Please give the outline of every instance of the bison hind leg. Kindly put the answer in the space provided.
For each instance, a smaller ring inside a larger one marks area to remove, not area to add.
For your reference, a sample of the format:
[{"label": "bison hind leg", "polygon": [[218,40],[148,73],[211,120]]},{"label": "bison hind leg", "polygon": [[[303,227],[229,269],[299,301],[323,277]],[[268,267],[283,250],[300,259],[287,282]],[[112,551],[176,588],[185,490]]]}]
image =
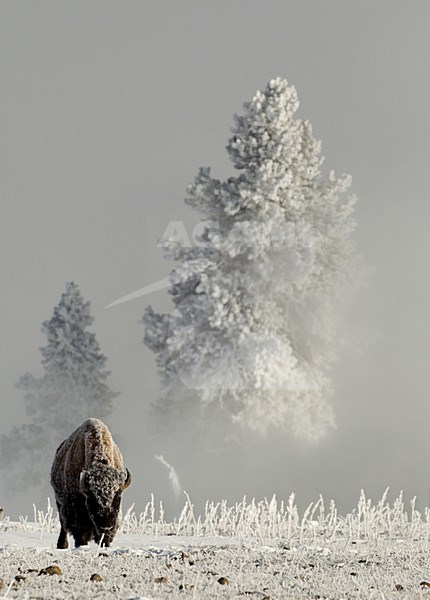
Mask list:
[{"label": "bison hind leg", "polygon": [[61,525],[61,530],[58,538],[57,545],[57,549],[67,549],[68,547],[67,531]]}]

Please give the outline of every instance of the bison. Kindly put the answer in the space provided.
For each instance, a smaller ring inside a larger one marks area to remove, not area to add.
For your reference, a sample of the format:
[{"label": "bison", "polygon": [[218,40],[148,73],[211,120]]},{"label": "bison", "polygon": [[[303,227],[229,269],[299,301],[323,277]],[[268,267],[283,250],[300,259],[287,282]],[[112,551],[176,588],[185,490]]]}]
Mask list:
[{"label": "bison", "polygon": [[76,547],[87,544],[92,540],[104,546],[110,546],[118,527],[118,516],[122,493],[131,483],[131,473],[124,467],[123,458],[106,425],[98,419],[90,418],[74,431],[57,449],[51,472],[51,484],[54,489],[61,527],[57,548],[63,549],[68,547],[67,532],[72,533]]}]

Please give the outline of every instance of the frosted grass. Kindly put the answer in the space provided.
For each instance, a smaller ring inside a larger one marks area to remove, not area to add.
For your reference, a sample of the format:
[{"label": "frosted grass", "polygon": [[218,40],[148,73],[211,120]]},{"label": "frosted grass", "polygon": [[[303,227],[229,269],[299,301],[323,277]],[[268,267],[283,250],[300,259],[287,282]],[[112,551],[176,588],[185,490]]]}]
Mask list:
[{"label": "frosted grass", "polygon": [[[332,541],[337,539],[363,541],[408,539],[429,542],[430,532],[430,509],[426,508],[422,514],[416,508],[416,497],[406,505],[402,493],[390,504],[387,489],[380,500],[375,503],[362,491],[356,508],[344,517],[340,515],[333,500],[326,504],[322,496],[314,502],[301,514],[295,502],[295,495],[291,494],[287,501],[279,501],[276,496],[259,501],[244,498],[239,502],[229,505],[225,499],[219,502],[207,501],[203,514],[196,514],[191,498],[185,493],[185,503],[179,515],[170,522],[166,521],[162,502],[157,502],[152,494],[142,513],[136,513],[132,504],[122,516],[119,533],[134,535],[163,536],[209,537],[218,536],[240,539],[274,540],[279,539],[294,540],[300,543],[314,543],[319,540]],[[7,517],[0,524],[0,529],[6,530],[12,527],[18,530],[45,533],[52,533],[59,530],[59,520],[49,499],[46,511],[33,507],[33,521],[29,522],[27,517],[20,517],[18,522],[11,523]]]},{"label": "frosted grass", "polygon": [[[333,500],[326,505],[322,497],[310,504],[301,516],[295,501],[295,495],[291,494],[288,501],[279,501],[274,495],[271,500],[265,499],[261,501],[252,500],[248,501],[245,496],[241,502],[230,505],[224,500],[220,502],[207,502],[203,515],[196,515],[192,501],[188,495],[179,517],[169,523],[164,520],[164,512],[162,503],[156,504],[154,497],[148,502],[143,512],[138,515],[134,512],[134,505],[127,511],[122,520],[121,531],[130,534],[195,536],[222,536],[242,539],[255,538],[261,540],[288,539],[296,539],[299,543],[314,542],[319,539],[332,540],[339,538],[346,540],[409,539],[418,539],[428,542],[430,529],[430,509],[426,508],[423,515],[415,508],[416,498],[412,499],[406,507],[402,493],[390,504],[387,489],[379,502],[373,503],[362,491],[356,508],[344,517],[340,516]],[[47,519],[41,518],[43,524]]]},{"label": "frosted grass", "polygon": [[[367,600],[393,598],[430,598],[430,579],[429,508],[421,514],[416,508],[415,499],[406,503],[402,494],[390,503],[387,490],[379,501],[373,502],[362,492],[355,509],[345,516],[340,516],[333,500],[327,503],[321,497],[300,513],[293,493],[285,502],[275,498],[258,501],[245,499],[238,503],[207,502],[203,514],[197,514],[190,498],[186,494],[183,508],[172,522],[167,522],[162,504],[152,496],[140,514],[132,506],[124,512],[120,529],[111,548],[101,548],[94,543],[78,549],[56,550],[55,545],[59,529],[58,519],[51,504],[44,511],[34,507],[33,520],[23,517],[12,523],[7,516],[0,523],[0,598],[67,600],[135,600],[239,598],[252,597],[260,600],[305,599]],[[50,565],[56,565],[62,574],[51,576],[41,574]]]}]

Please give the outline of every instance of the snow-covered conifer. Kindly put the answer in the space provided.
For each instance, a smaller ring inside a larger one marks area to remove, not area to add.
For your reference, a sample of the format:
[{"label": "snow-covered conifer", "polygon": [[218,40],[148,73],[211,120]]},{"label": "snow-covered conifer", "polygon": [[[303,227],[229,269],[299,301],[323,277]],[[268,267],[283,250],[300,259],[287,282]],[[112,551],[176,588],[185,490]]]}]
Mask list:
[{"label": "snow-covered conifer", "polygon": [[66,289],[50,320],[44,321],[42,331],[47,337],[47,345],[41,349],[44,373],[39,379],[28,373],[21,377],[16,386],[24,391],[25,410],[30,422],[13,428],[9,434],[0,436],[1,469],[9,491],[24,491],[31,486],[40,487],[49,494],[49,472],[56,448],[85,418],[92,417],[106,418],[112,410],[114,394],[105,382],[109,374],[105,369],[106,357],[102,355],[95,335],[87,330],[94,320],[90,313],[90,303],[83,300],[77,284],[66,283]]},{"label": "snow-covered conifer", "polygon": [[338,316],[343,292],[352,285],[357,261],[350,237],[355,225],[352,215],[355,198],[343,195],[350,185],[349,176],[336,177],[332,170],[326,177],[321,174],[321,144],[313,137],[311,124],[295,117],[299,104],[295,88],[281,78],[269,82],[264,92],[257,92],[251,102],[244,104],[244,114],[237,117],[227,149],[238,175],[223,182],[213,178],[209,168],[202,168],[189,188],[186,202],[211,222],[218,221],[219,227],[206,230],[200,245],[189,248],[173,241],[166,241],[167,256],[178,263],[170,275],[170,291],[175,306],[172,314],[157,314],[148,306],[143,319],[146,327],[145,342],[154,351],[162,381],[162,393],[157,410],[167,417],[224,410],[235,421],[254,430],[266,431],[272,426],[289,430],[299,437],[315,441],[335,424],[331,401],[330,370],[339,348]]}]

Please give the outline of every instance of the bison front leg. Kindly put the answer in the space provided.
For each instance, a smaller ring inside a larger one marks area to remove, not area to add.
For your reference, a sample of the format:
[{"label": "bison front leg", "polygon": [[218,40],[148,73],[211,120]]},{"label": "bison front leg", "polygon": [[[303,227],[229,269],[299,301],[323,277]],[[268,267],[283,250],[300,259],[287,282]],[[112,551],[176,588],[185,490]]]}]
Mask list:
[{"label": "bison front leg", "polygon": [[57,543],[57,549],[67,549],[68,547],[67,531],[61,525],[61,528]]},{"label": "bison front leg", "polygon": [[75,547],[86,545],[91,541],[92,537],[92,533],[91,531],[87,531],[79,530],[80,531],[75,531],[74,530],[73,535],[75,542]]},{"label": "bison front leg", "polygon": [[108,533],[103,533],[101,534],[96,534],[95,537],[95,542],[99,545],[103,547],[108,547],[110,546],[114,536],[112,534]]}]

